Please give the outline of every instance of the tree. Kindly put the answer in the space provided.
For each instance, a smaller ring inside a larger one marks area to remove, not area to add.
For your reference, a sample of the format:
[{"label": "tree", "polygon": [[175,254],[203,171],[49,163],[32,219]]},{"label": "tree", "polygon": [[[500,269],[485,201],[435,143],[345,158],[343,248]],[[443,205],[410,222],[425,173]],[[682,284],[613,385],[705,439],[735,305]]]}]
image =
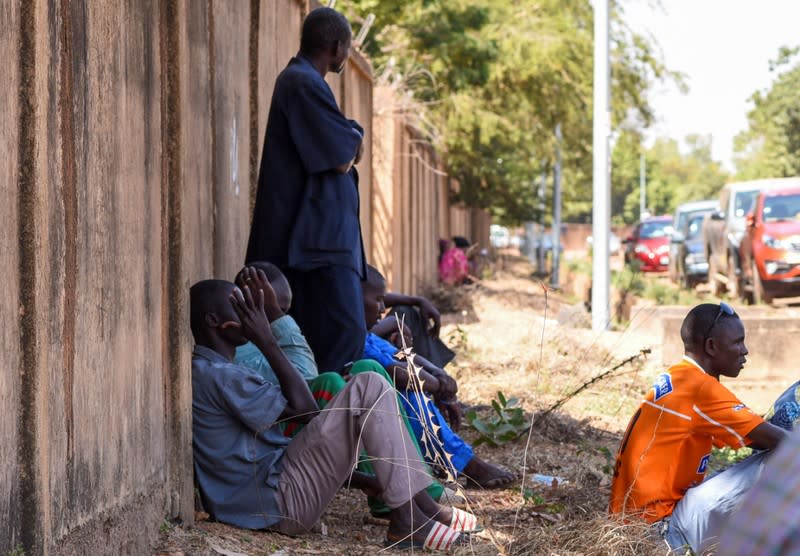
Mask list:
[{"label": "tree", "polygon": [[[490,207],[499,218],[512,223],[537,218],[533,184],[544,168],[551,171],[554,160],[556,124],[562,127],[564,216],[573,219],[586,219],[591,215],[593,16],[590,0],[340,0],[339,5],[356,22],[372,11],[377,19],[366,48],[380,73],[387,79],[402,80],[425,109],[428,138],[441,152],[449,173],[461,182],[458,199],[472,206]],[[651,82],[671,75],[655,56],[652,42],[627,28],[621,8],[614,6],[612,27],[613,123],[638,129],[652,122],[652,111],[646,99]]]},{"label": "tree", "polygon": [[736,137],[735,142],[737,177],[743,179],[796,176],[800,174],[800,64],[797,60],[800,49],[783,47],[780,51],[778,58],[770,63],[770,69],[777,73],[776,79],[768,90],[755,92],[750,99],[753,103],[753,107],[748,114],[748,128]]},{"label": "tree", "polygon": [[640,187],[639,183],[640,153],[644,152],[646,165],[646,188],[647,208],[654,214],[671,214],[679,204],[690,201],[715,198],[728,177],[719,162],[712,160],[710,136],[690,135],[684,139],[685,147],[683,152],[676,140],[665,138],[657,140],[651,148],[643,150],[639,136],[634,133],[623,133],[617,142],[612,155],[612,212],[617,223],[633,223],[640,219]]}]

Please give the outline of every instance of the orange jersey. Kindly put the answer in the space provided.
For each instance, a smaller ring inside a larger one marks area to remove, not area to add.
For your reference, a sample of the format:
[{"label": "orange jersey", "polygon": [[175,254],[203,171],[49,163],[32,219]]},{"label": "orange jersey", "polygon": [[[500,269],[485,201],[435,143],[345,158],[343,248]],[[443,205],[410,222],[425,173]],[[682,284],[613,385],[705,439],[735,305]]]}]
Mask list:
[{"label": "orange jersey", "polygon": [[687,358],[660,375],[629,423],[617,456],[611,492],[610,509],[612,513],[636,514],[653,523],[671,514],[675,505],[684,495],[687,489],[700,483],[704,478],[712,446],[740,448],[749,443],[746,437],[753,429],[764,422],[733,395],[729,390]]}]

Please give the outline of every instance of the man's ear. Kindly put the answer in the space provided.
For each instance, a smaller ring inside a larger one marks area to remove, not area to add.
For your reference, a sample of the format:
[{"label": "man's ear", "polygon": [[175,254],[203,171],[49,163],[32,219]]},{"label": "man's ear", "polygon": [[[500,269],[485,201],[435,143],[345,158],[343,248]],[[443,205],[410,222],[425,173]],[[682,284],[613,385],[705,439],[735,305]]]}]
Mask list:
[{"label": "man's ear", "polygon": [[220,320],[216,313],[209,312],[204,315],[204,320],[206,324],[209,328],[216,328],[220,326]]},{"label": "man's ear", "polygon": [[704,340],[704,350],[706,354],[713,358],[715,355],[717,350],[716,341],[715,337],[709,337]]}]

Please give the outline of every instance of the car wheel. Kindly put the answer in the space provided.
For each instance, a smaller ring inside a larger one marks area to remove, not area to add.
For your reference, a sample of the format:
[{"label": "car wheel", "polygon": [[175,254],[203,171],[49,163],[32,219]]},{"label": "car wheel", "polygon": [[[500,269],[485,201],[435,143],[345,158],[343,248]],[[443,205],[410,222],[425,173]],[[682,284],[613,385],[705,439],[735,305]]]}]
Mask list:
[{"label": "car wheel", "polygon": [[739,277],[737,274],[734,258],[729,256],[727,260],[727,274],[728,281],[726,287],[728,294],[731,299],[737,299],[742,289],[739,282]]},{"label": "car wheel", "polygon": [[763,282],[761,278],[755,261],[753,261],[752,266],[753,297],[753,302],[757,304],[763,303],[768,304],[772,304],[773,297],[766,293]]}]

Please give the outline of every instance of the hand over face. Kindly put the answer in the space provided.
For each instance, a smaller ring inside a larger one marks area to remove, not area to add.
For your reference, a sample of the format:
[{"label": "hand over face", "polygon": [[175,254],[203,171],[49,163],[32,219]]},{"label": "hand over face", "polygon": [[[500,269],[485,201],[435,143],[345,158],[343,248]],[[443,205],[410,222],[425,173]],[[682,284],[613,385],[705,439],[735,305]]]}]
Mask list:
[{"label": "hand over face", "polygon": [[240,320],[242,333],[247,340],[259,345],[272,338],[272,334],[269,321],[264,310],[264,290],[258,290],[255,300],[249,287],[245,286],[242,290],[235,288],[229,298],[230,302],[238,316]]},{"label": "hand over face", "polygon": [[263,291],[263,307],[270,323],[284,315],[280,307],[276,295],[264,272],[254,267],[246,267],[240,272],[241,288],[248,287],[256,299],[259,291]]}]

